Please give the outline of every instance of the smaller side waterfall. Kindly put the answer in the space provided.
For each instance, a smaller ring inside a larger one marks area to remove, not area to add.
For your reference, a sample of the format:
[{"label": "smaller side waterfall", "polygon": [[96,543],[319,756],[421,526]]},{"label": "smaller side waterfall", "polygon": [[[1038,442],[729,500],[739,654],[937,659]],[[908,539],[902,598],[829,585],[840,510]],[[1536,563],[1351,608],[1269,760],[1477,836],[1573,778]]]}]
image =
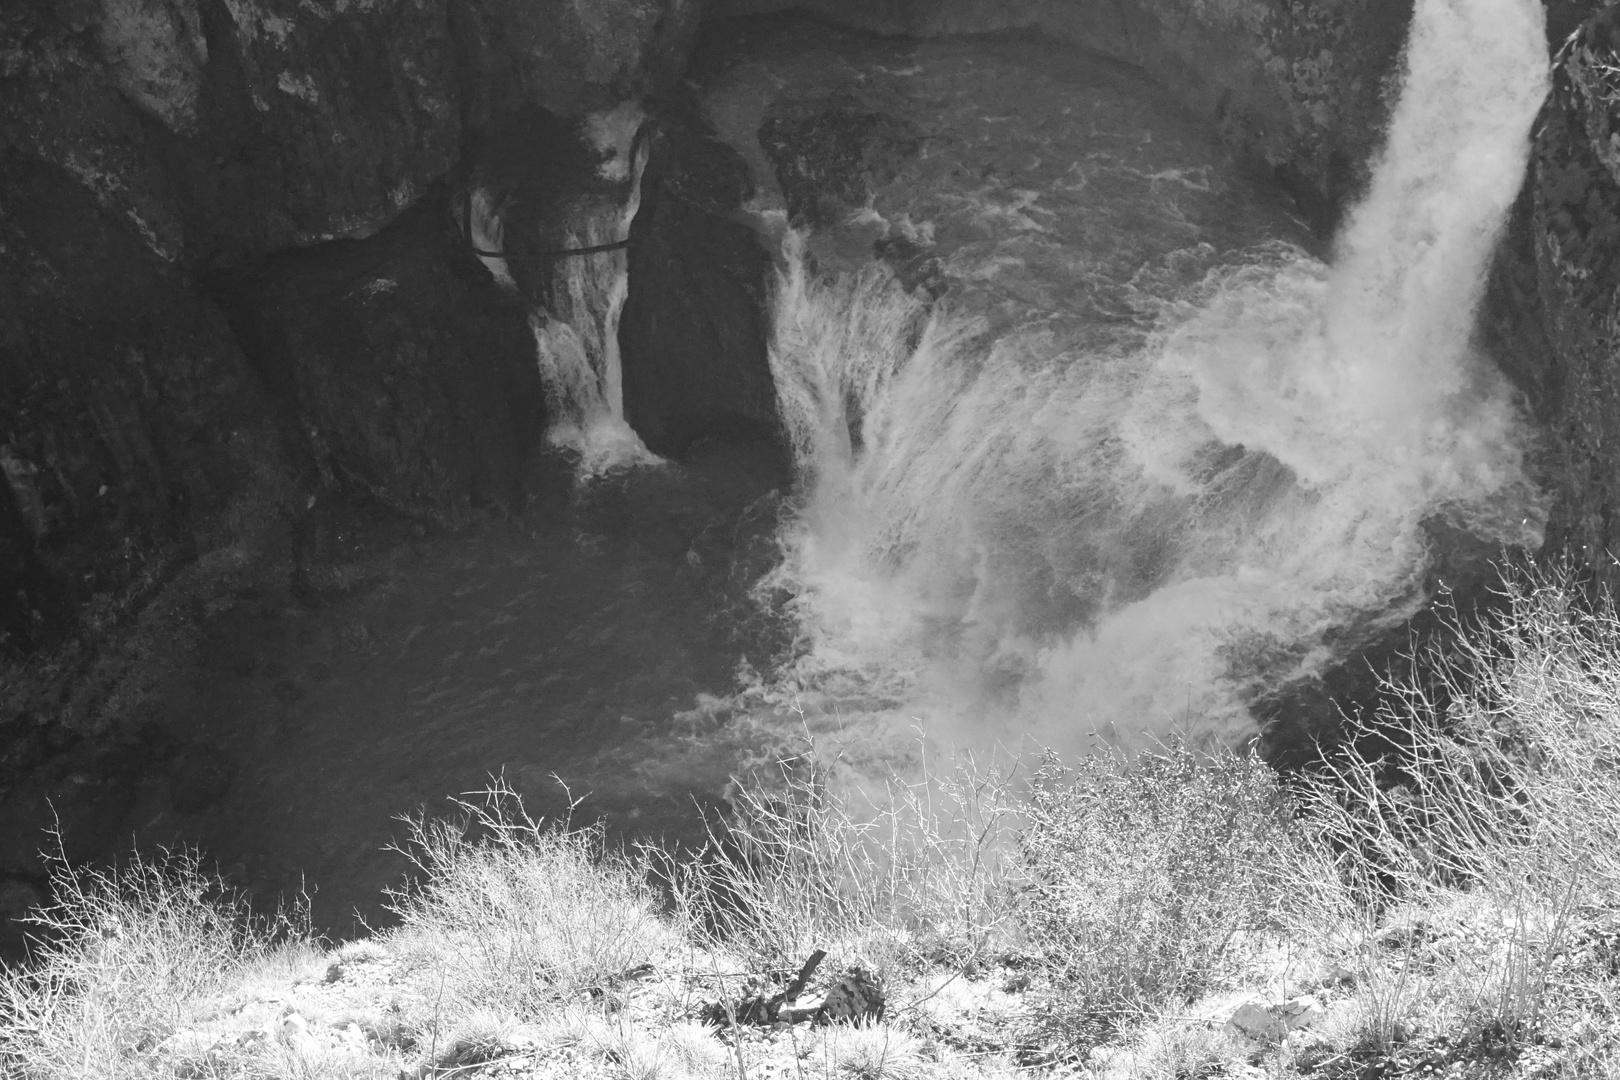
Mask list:
[{"label": "smaller side waterfall", "polygon": [[[550,415],[547,441],[579,454],[578,475],[587,479],[618,468],[662,463],[646,448],[624,417],[618,329],[629,287],[626,242],[641,200],[641,181],[648,157],[646,144],[636,138],[646,116],[638,105],[630,101],[608,111],[591,115],[582,124],[583,139],[599,158],[592,180],[610,187],[610,193],[576,198],[564,208],[560,231],[527,239],[541,248],[537,255],[507,248],[509,224],[489,189],[479,186],[468,192],[467,231],[477,253],[498,284],[512,293],[527,293],[533,306],[528,321],[535,341],[539,373],[547,391]],[[514,271],[512,260],[528,260],[526,269]]]},{"label": "smaller side waterfall", "polygon": [[[558,259],[553,266],[550,309],[537,309],[530,317],[541,374],[553,401],[550,442],[579,452],[581,475],[592,476],[619,467],[659,463],[624,419],[621,361],[618,338],[619,323],[628,292],[628,252],[622,248]],[[565,232],[563,247],[587,248],[626,242],[640,205],[642,176],[647,162],[647,146],[635,140],[645,116],[639,107],[629,103],[587,120],[586,131],[596,150],[605,156],[597,172],[601,179],[628,185],[629,196],[620,206],[584,207],[577,214],[578,224]]]}]

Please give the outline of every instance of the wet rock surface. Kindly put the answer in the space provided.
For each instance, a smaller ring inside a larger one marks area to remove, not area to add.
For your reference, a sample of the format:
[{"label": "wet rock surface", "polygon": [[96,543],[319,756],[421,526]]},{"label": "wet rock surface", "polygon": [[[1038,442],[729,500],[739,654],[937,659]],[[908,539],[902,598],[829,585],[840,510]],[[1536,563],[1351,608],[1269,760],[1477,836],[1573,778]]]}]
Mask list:
[{"label": "wet rock surface", "polygon": [[766,357],[771,258],[740,209],[755,195],[746,163],[714,134],[690,99],[657,121],[661,134],[654,146],[643,182],[642,206],[631,229],[630,288],[620,327],[626,417],[654,453],[683,455],[697,439],[719,432],[751,430],[773,434],[777,425],[773,386]]},{"label": "wet rock surface", "polygon": [[[442,520],[462,520],[473,505],[510,505],[525,421],[466,417],[469,398],[483,410],[499,392],[516,415],[538,407],[520,377],[467,372],[463,394],[429,383],[475,350],[490,358],[483,370],[512,371],[517,347],[446,255],[448,208],[429,190],[461,160],[468,125],[480,131],[515,109],[551,108],[567,113],[657,90],[677,75],[697,12],[688,4],[633,0],[576,11],[573,6],[452,5],[436,0],[327,5],[264,0],[225,4],[177,0],[91,0],[59,5],[23,0],[0,15],[0,181],[4,182],[0,434],[7,478],[0,574],[9,603],[0,621],[13,654],[68,636],[91,596],[115,595],[118,611],[136,611],[174,570],[247,529],[240,520],[216,528],[219,516],[275,518],[309,485],[348,470],[360,487],[395,505]],[[262,379],[242,363],[244,346],[259,359],[265,342],[237,340],[214,304],[220,297],[278,322],[264,336],[312,353],[303,382],[272,370]],[[357,256],[346,250],[275,266],[267,295],[241,298],[243,281],[264,282],[264,259],[277,251],[372,235],[419,203],[418,224]],[[344,374],[323,363],[339,322],[359,357]],[[367,393],[384,381],[403,413],[384,421]],[[394,294],[353,295],[370,269],[374,280],[403,280]],[[345,445],[299,453],[311,426]],[[317,406],[297,392],[316,383],[335,392]],[[360,403],[353,423],[332,414]]]},{"label": "wet rock surface", "polygon": [[11,156],[0,167],[7,196],[0,210],[0,336],[0,454],[6,481],[8,570],[14,582],[5,622],[13,655],[61,639],[74,628],[73,611],[88,607],[103,628],[146,601],[173,571],[204,551],[238,542],[277,515],[291,476],[276,416],[221,313],[145,245],[135,229],[99,208],[92,196],[59,170]]},{"label": "wet rock surface", "polygon": [[1558,54],[1552,93],[1538,128],[1531,182],[1530,236],[1547,350],[1536,373],[1542,411],[1549,421],[1555,501],[1548,529],[1546,551],[1570,553],[1578,562],[1593,569],[1597,580],[1611,587],[1617,584],[1614,553],[1620,550],[1620,492],[1614,447],[1620,444],[1620,372],[1615,345],[1620,331],[1620,167],[1615,140],[1620,128],[1620,84],[1614,63],[1620,58],[1620,14],[1611,8],[1584,24]]},{"label": "wet rock surface", "polygon": [[[823,26],[790,30],[807,60],[785,62],[779,22],[750,22],[713,34],[689,87],[677,91],[701,13],[685,0],[307,3],[291,0],[19,0],[0,13],[0,569],[0,649],[9,667],[0,713],[97,733],[99,750],[54,750],[9,780],[7,828],[60,801],[90,853],[104,853],[133,816],[189,818],[240,796],[239,756],[199,740],[175,750],[105,757],[140,728],[142,695],[195,660],[201,636],[263,569],[297,611],[355,602],[399,573],[376,549],[408,553],[431,530],[519,512],[536,497],[529,469],[543,411],[526,327],[467,253],[444,191],[524,114],[567,118],[655,91],[666,98],[630,257],[632,286],[622,325],[626,414],[655,452],[699,455],[716,432],[774,437],[777,422],[764,348],[771,262],[743,206],[779,207],[792,222],[827,230],[813,255],[830,271],[882,259],[907,286],[958,298],[1000,327],[1037,305],[1060,309],[1049,330],[1074,345],[1082,317],[1119,340],[1139,332],[1133,298],[1101,282],[1149,261],[1168,284],[1208,268],[1165,253],[1237,244],[1220,220],[1273,181],[1295,195],[1295,221],[1268,211],[1275,236],[1321,235],[1361,184],[1381,131],[1410,7],[1404,0],[1070,3],[815,2],[812,11],[852,26],[929,36],[1005,31],[985,48],[1038,56],[1027,81],[999,89],[990,63],[941,81],[934,70],[960,41],[860,41]],[[1557,501],[1547,543],[1600,565],[1615,548],[1616,333],[1615,17],[1588,21],[1559,61],[1557,89],[1538,133],[1536,171],[1511,230],[1489,314],[1506,364],[1545,422]],[[1187,114],[1185,141],[1149,148],[1124,131],[1082,131],[1054,92],[1106,95],[1132,81]],[[320,693],[319,663],[272,673],[280,660],[251,661],[249,678],[286,723]],[[708,525],[673,530],[694,573],[726,576],[731,541]],[[1138,218],[1081,211],[1144,182],[1156,203]],[[356,620],[335,639],[356,653],[410,641]],[[618,543],[582,525],[556,556],[564,563]],[[1549,4],[1554,40],[1592,15],[1592,2]],[[981,151],[991,131],[1015,121],[1029,130],[999,158]],[[570,713],[569,732],[628,716],[605,706]],[[1232,173],[1182,169],[1176,151],[1195,162],[1236,151]],[[741,0],[711,14],[780,7]],[[1059,296],[1041,281],[1049,273],[1072,279]],[[1144,545],[1142,583],[1151,584],[1155,554]],[[971,135],[957,146],[938,115]],[[0,872],[33,874],[18,857]],[[529,158],[556,157],[540,139]]]},{"label": "wet rock surface", "polygon": [[249,289],[251,306],[240,322],[263,379],[295,402],[309,453],[323,481],[353,489],[388,507],[450,527],[464,525],[479,508],[520,509],[524,458],[540,437],[544,410],[524,311],[502,295],[466,249],[442,205],[429,201],[371,240],[325,247],[280,261]]}]

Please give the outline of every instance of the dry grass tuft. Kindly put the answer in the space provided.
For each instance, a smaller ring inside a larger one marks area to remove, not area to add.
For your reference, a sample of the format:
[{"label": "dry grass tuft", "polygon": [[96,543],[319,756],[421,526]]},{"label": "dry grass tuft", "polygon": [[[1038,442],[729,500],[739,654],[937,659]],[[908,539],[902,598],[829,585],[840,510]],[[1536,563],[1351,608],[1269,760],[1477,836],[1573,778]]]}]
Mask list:
[{"label": "dry grass tuft", "polygon": [[922,1043],[914,1036],[899,1027],[881,1024],[822,1029],[818,1037],[820,1061],[827,1073],[839,1080],[920,1080],[929,1074],[931,1062],[925,1057]]},{"label": "dry grass tuft", "polygon": [[393,895],[391,904],[402,920],[386,941],[433,999],[425,1003],[442,1019],[448,1003],[455,1011],[488,1010],[530,1017],[545,1005],[612,989],[637,968],[663,959],[677,947],[674,933],[655,911],[655,898],[638,868],[604,851],[600,832],[553,826],[529,817],[518,795],[498,781],[477,802],[457,801],[462,814],[454,820],[407,819],[411,835],[403,849],[422,874],[415,884]]},{"label": "dry grass tuft", "polygon": [[893,782],[875,797],[834,781],[833,768],[807,756],[784,761],[771,784],[738,790],[731,819],[713,829],[709,848],[693,861],[656,860],[673,898],[677,923],[693,941],[735,953],[752,970],[795,968],[814,948],[828,949],[830,967],[858,961],[873,967],[883,979],[939,962],[967,966],[1006,942],[1012,930],[1002,884],[1009,828],[1015,821],[1016,794],[1008,777],[967,767],[915,783]]},{"label": "dry grass tuft", "polygon": [[1020,890],[1018,911],[1046,976],[1048,1006],[1037,1024],[1045,1037],[1082,1048],[1101,1039],[1120,1023],[1189,1001],[1224,976],[1241,975],[1266,937],[1282,931],[1280,915],[1301,859],[1286,801],[1273,773],[1258,759],[1225,751],[1204,753],[1176,744],[1130,762],[1093,756],[1071,770],[1050,759],[1039,774],[1020,844],[1027,881]]}]

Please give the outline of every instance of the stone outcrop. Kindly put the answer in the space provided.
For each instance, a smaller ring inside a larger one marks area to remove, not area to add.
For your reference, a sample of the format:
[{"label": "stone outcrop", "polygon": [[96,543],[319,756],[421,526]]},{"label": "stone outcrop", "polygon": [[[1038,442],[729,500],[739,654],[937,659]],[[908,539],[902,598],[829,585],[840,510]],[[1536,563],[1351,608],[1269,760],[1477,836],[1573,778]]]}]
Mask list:
[{"label": "stone outcrop", "polygon": [[116,214],[134,223],[152,248],[167,258],[234,257],[374,233],[415,202],[459,159],[464,129],[486,125],[510,109],[539,106],[568,115],[666,87],[677,76],[698,15],[690,0],[626,0],[582,6],[558,0],[538,4],[493,0],[364,0],[358,3],[279,0],[22,0],[0,15],[0,142],[66,170]]},{"label": "stone outcrop", "polygon": [[13,652],[46,643],[66,631],[69,610],[93,602],[107,621],[197,553],[234,542],[276,511],[290,481],[272,408],[221,313],[145,243],[137,231],[98,206],[95,197],[59,169],[12,155],[0,161],[0,312],[0,462],[5,472],[6,561],[0,572],[9,578],[4,624]]},{"label": "stone outcrop", "polygon": [[737,210],[754,195],[747,165],[704,124],[691,106],[659,118],[660,132],[643,183],[642,206],[632,228],[629,297],[623,313],[620,332],[626,417],[653,452],[680,455],[699,436],[745,429],[774,432],[776,421],[774,390],[766,358],[767,286],[771,271],[770,256]]},{"label": "stone outcrop", "polygon": [[390,508],[449,527],[461,526],[480,507],[520,508],[523,459],[540,434],[542,406],[525,313],[500,293],[466,247],[439,200],[424,203],[372,240],[325,246],[281,259],[245,292],[253,297],[252,310],[241,321],[245,342],[266,383],[297,406],[305,448],[323,482],[359,491]]}]

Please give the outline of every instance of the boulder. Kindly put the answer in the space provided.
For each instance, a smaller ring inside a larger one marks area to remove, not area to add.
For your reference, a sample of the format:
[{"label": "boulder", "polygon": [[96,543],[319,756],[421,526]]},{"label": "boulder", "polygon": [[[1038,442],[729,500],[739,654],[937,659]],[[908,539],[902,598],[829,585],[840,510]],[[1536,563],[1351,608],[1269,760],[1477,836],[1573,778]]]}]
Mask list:
[{"label": "boulder", "polygon": [[373,234],[415,202],[454,164],[459,146],[461,118],[454,47],[445,0],[373,0],[364,4],[264,0],[236,0],[202,7],[209,58],[192,137],[154,140],[153,152],[176,178],[197,231],[206,247],[269,251]]},{"label": "boulder", "polygon": [[874,1024],[882,1020],[887,1000],[881,985],[871,973],[860,967],[853,967],[837,978],[829,988],[813,1018],[816,1024],[847,1023]]},{"label": "boulder", "polygon": [[[151,155],[140,110],[123,97],[114,74],[95,53],[94,36],[85,34],[98,10],[92,2],[54,5],[42,0],[18,0],[0,9],[0,145],[9,154],[55,168],[57,181],[80,187],[110,218],[130,228],[149,251],[165,262],[178,258],[186,247],[180,200],[169,177]],[[176,102],[186,95],[175,89]]]},{"label": "boulder", "polygon": [[449,527],[464,525],[481,506],[515,510],[521,505],[523,460],[541,432],[543,411],[526,310],[500,293],[460,239],[443,200],[417,207],[384,233],[364,241],[329,245],[279,260],[246,292],[241,328],[264,380],[295,403],[307,448],[325,482],[357,491],[387,507]]},{"label": "boulder", "polygon": [[1326,1011],[1320,1001],[1311,996],[1301,996],[1282,1003],[1266,1003],[1256,999],[1245,1000],[1236,1006],[1223,1025],[1228,1032],[1263,1042],[1277,1042],[1293,1031],[1311,1027],[1326,1016]]},{"label": "boulder", "polygon": [[241,541],[278,515],[291,480],[279,424],[220,312],[154,251],[135,223],[110,213],[60,169],[13,155],[0,159],[0,186],[8,195],[0,209],[0,458],[6,490],[0,502],[0,569],[9,597],[22,600],[1,621],[15,656],[75,630],[74,612],[93,604],[84,632],[102,634],[184,562],[205,551]]},{"label": "boulder", "polygon": [[691,104],[654,119],[659,131],[643,181],[642,203],[631,229],[630,289],[620,324],[625,416],[652,452],[679,456],[700,438],[746,430],[775,434],[777,425],[774,388],[766,355],[771,258],[739,210],[754,194],[747,164],[713,132]]}]

